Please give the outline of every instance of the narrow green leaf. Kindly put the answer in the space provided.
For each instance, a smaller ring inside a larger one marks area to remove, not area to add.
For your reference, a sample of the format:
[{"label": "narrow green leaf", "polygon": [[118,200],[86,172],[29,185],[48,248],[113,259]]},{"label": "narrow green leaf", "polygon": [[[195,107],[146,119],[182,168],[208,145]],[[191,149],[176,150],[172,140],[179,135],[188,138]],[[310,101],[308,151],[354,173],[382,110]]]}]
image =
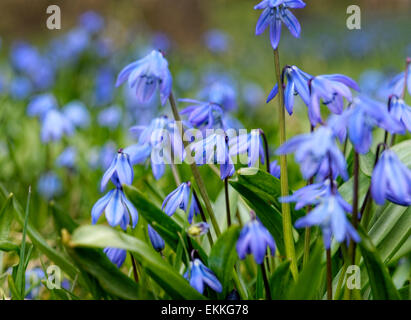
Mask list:
[{"label": "narrow green leaf", "polygon": [[156,282],[174,299],[204,299],[204,296],[191,287],[188,282],[178,273],[150,247],[144,242],[138,239],[105,226],[83,226],[76,229],[69,244],[75,247],[85,247],[104,248],[109,246],[124,249],[133,252],[134,256],[141,264]]},{"label": "narrow green leaf", "polygon": [[2,207],[0,211],[0,240],[4,240],[8,238],[9,233],[11,224],[13,219],[12,210],[8,210],[11,208],[13,196],[13,193],[10,193],[7,197],[5,202]]},{"label": "narrow green leaf", "polygon": [[291,277],[290,266],[290,261],[284,261],[276,267],[273,274],[270,279],[270,286],[272,295],[272,299],[275,300],[285,299],[285,295],[290,284]]}]

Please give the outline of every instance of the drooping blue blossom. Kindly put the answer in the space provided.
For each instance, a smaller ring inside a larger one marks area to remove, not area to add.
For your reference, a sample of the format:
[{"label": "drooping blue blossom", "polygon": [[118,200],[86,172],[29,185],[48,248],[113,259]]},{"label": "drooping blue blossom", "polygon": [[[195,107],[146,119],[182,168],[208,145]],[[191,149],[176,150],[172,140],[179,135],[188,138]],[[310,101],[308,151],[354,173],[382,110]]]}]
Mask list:
[{"label": "drooping blue blossom", "polygon": [[127,251],[123,249],[109,247],[105,247],[103,251],[107,256],[111,262],[117,266],[119,268],[122,266],[125,260],[127,255]]},{"label": "drooping blue blossom", "polygon": [[132,164],[142,163],[150,156],[152,171],[155,178],[158,179],[165,173],[165,164],[171,162],[171,151],[174,155],[174,161],[183,160],[185,155],[184,148],[176,122],[166,117],[159,117],[153,119],[148,126],[133,126],[130,130],[134,135],[138,137],[138,143],[130,146],[125,149],[125,152],[130,155],[130,160]]},{"label": "drooping blue blossom", "polygon": [[280,179],[281,175],[281,168],[279,164],[278,166],[277,160],[273,160],[270,164],[270,174],[279,179]]},{"label": "drooping blue blossom", "polygon": [[79,18],[79,23],[84,29],[93,34],[99,32],[104,26],[104,20],[102,16],[96,12],[94,11],[85,11]]},{"label": "drooping blue blossom", "polygon": [[59,167],[63,167],[71,169],[73,169],[75,166],[76,159],[77,153],[76,149],[73,147],[67,147],[58,157],[56,160],[56,165]]},{"label": "drooping blue blossom", "polygon": [[408,90],[408,92],[411,96],[411,59],[409,58],[408,58],[410,62],[407,65],[408,70],[407,75],[407,79],[405,79],[405,71],[402,72],[393,77],[390,81],[381,87],[380,97],[384,99],[388,99],[388,97],[394,95],[400,97],[401,97],[404,89],[404,85]]},{"label": "drooping blue blossom", "polygon": [[411,170],[404,165],[393,151],[388,149],[388,150],[383,151],[372,173],[371,186],[371,194],[376,203],[380,205],[383,205],[386,199],[394,203],[405,206],[411,206]]},{"label": "drooping blue blossom", "polygon": [[130,222],[130,217],[131,215],[132,228],[136,227],[138,220],[138,213],[134,206],[127,198],[122,189],[118,181],[116,182],[116,188],[111,190],[105,195],[96,202],[93,207],[91,212],[92,220],[92,224],[96,224],[102,213],[105,212],[106,219],[110,226],[114,227],[118,225],[125,231]]},{"label": "drooping blue blossom", "polygon": [[165,244],[164,240],[153,227],[150,226],[152,225],[148,225],[148,233],[150,241],[153,247],[156,251],[160,252],[165,248]]},{"label": "drooping blue blossom", "polygon": [[188,216],[188,220],[191,225],[194,215],[200,214],[200,210],[197,202],[194,196],[191,197],[191,205],[190,202],[190,190],[191,186],[190,182],[184,182],[174,190],[169,194],[165,198],[162,205],[162,209],[166,214],[170,216],[174,214],[179,207],[182,211],[187,211],[189,204],[190,206]]},{"label": "drooping blue blossom", "polygon": [[103,127],[107,127],[111,129],[116,129],[119,124],[122,118],[122,111],[120,107],[115,105],[112,106],[107,108],[99,112],[97,120],[98,120],[99,125]]},{"label": "drooping blue blossom", "polygon": [[94,98],[96,105],[100,106],[108,104],[112,102],[114,94],[114,90],[113,90],[115,82],[115,76],[111,69],[107,67],[103,67],[98,70],[95,80],[94,91]]},{"label": "drooping blue blossom", "polygon": [[321,179],[326,178],[330,173],[331,170],[334,178],[339,175],[345,180],[349,178],[348,177],[346,162],[344,156],[337,145],[333,131],[328,127],[322,126],[313,132],[308,134],[303,134],[295,137],[286,142],[275,151],[277,155],[285,154],[295,152],[295,160],[299,163],[302,174],[306,181],[315,175]]},{"label": "drooping blue blossom", "polygon": [[268,26],[269,28],[271,45],[275,51],[277,48],[280,40],[282,23],[284,23],[294,37],[298,38],[300,37],[301,27],[297,19],[289,9],[290,8],[304,8],[306,4],[300,0],[263,0],[253,8],[256,10],[263,10],[256,24],[255,34],[259,35],[263,33]]},{"label": "drooping blue blossom", "polygon": [[10,84],[9,91],[10,94],[13,99],[20,100],[26,99],[32,92],[33,90],[33,86],[31,82],[27,77],[23,76],[18,76],[14,78],[13,78]]},{"label": "drooping blue blossom", "polygon": [[79,101],[71,101],[63,107],[63,114],[72,122],[74,126],[81,128],[85,128],[89,126],[90,122],[90,116],[88,111],[86,107],[83,102]]},{"label": "drooping blue blossom", "polygon": [[[287,80],[284,92],[284,101],[285,107],[290,116],[293,112],[294,101],[294,97],[297,93],[306,105],[308,108],[310,105],[310,90],[308,85],[309,81],[313,76],[303,71],[295,66],[286,66],[283,71],[284,79],[283,81]],[[266,101],[267,103],[273,99],[278,93],[278,82],[273,88],[268,96]]]},{"label": "drooping blue blossom", "polygon": [[192,287],[202,294],[206,285],[216,292],[222,292],[222,285],[212,271],[208,268],[196,257],[191,263],[190,261],[190,266],[186,273],[184,274],[184,278],[187,279]]},{"label": "drooping blue blossom", "polygon": [[339,121],[335,121],[331,127],[335,130],[343,131],[344,126],[348,129],[349,138],[357,152],[363,154],[367,153],[369,151],[372,141],[372,131],[374,127],[378,126],[391,133],[404,133],[405,131],[404,127],[389,113],[385,105],[377,101],[371,99],[365,96],[359,96],[354,98],[351,107],[343,112],[340,116],[335,118]]},{"label": "drooping blue blossom", "polygon": [[39,178],[37,186],[38,192],[41,196],[48,200],[49,200],[56,196],[60,194],[62,190],[62,183],[58,176],[54,173],[50,171],[44,174]]},{"label": "drooping blue blossom", "polygon": [[58,110],[52,109],[46,112],[42,121],[41,136],[41,140],[44,142],[57,141],[61,139],[64,135],[71,136],[74,132],[74,127],[70,119],[69,119],[62,113]]},{"label": "drooping blue blossom", "polygon": [[344,107],[344,97],[347,101],[352,102],[352,94],[349,88],[359,91],[360,90],[356,82],[347,76],[340,74],[333,74],[329,75],[322,75],[312,78],[309,83],[311,95],[310,104],[308,108],[308,114],[311,124],[315,127],[318,123],[322,123],[322,120],[320,108],[320,100],[327,106],[330,111],[336,114],[342,114]]},{"label": "drooping blue blossom", "polygon": [[403,99],[400,99],[395,96],[392,96],[391,100],[390,98],[389,112],[395,120],[397,120],[403,127],[405,132],[405,130],[411,133],[411,107],[407,105]]},{"label": "drooping blue blossom", "polygon": [[240,259],[245,259],[247,254],[252,254],[257,264],[262,264],[267,251],[267,247],[269,247],[272,254],[274,255],[276,249],[276,245],[274,240],[272,236],[269,232],[260,221],[256,218],[254,212],[251,219],[243,228],[237,241],[236,248],[238,255]]},{"label": "drooping blue blossom", "polygon": [[316,207],[305,216],[298,219],[295,223],[295,227],[298,228],[310,227],[316,225],[320,226],[322,230],[325,249],[330,249],[332,237],[334,237],[336,241],[340,243],[346,240],[348,244],[350,239],[356,242],[360,242],[360,237],[348,220],[346,216],[346,212],[351,212],[352,209],[350,205],[340,196],[335,195],[328,191],[325,195],[321,196]]},{"label": "drooping blue blossom", "polygon": [[264,149],[261,136],[259,130],[254,129],[249,133],[245,134],[241,134],[237,136],[230,138],[229,143],[229,152],[232,157],[245,154],[247,155],[248,163],[248,167],[254,167],[258,166],[258,160],[260,159],[263,165],[265,160],[264,155]]},{"label": "drooping blue blossom", "polygon": [[161,52],[154,50],[145,57],[126,66],[120,73],[117,79],[116,86],[120,85],[127,80],[130,87],[135,88],[137,98],[143,103],[149,101],[157,89],[160,91],[161,105],[165,104],[170,95],[172,87],[172,77],[168,67],[168,63]]},{"label": "drooping blue blossom", "polygon": [[195,223],[191,225],[190,226],[187,231],[187,234],[192,237],[195,237],[203,235],[207,233],[210,227],[208,223],[201,221],[202,222]]},{"label": "drooping blue blossom", "polygon": [[110,179],[113,181],[113,178],[118,181],[119,185],[124,185],[122,184],[131,185],[134,177],[134,172],[131,164],[129,155],[122,150],[124,149],[119,149],[116,155],[112,161],[109,167],[104,174],[101,183],[101,191],[103,191]]},{"label": "drooping blue blossom", "polygon": [[179,99],[180,102],[189,103],[189,106],[180,111],[180,114],[188,116],[188,120],[193,126],[197,127],[201,127],[204,129],[219,128],[223,127],[222,121],[223,117],[223,111],[221,107],[217,104],[212,102],[204,102],[196,100],[190,99]]},{"label": "drooping blue blossom", "polygon": [[215,29],[207,31],[204,35],[204,38],[205,44],[210,51],[214,53],[222,53],[228,50],[229,44],[229,36],[225,33],[222,31]]},{"label": "drooping blue blossom", "polygon": [[31,99],[27,107],[27,114],[30,116],[37,116],[41,118],[43,118],[45,114],[49,111],[53,109],[56,109],[58,105],[57,104],[56,98],[51,94],[39,94],[41,95],[37,95]]},{"label": "drooping blue blossom", "polygon": [[226,134],[222,131],[215,130],[215,132],[209,135],[205,138],[197,142],[190,144],[190,148],[194,155],[194,160],[198,165],[211,164],[220,164],[220,177],[222,180],[233,175],[235,171],[235,168],[231,157]]}]

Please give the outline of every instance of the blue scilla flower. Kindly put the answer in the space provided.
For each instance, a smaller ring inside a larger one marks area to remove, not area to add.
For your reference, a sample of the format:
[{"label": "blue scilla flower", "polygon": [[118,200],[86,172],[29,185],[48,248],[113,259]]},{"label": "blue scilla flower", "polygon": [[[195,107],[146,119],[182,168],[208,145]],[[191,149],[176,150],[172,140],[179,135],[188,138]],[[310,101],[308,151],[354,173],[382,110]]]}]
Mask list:
[{"label": "blue scilla flower", "polygon": [[56,196],[60,194],[62,190],[62,183],[58,176],[55,173],[51,172],[47,172],[41,176],[38,181],[37,188],[40,195],[46,199],[49,200]]},{"label": "blue scilla flower", "polygon": [[227,34],[222,31],[214,29],[215,30],[210,30],[205,33],[204,38],[205,43],[207,47],[211,52],[216,53],[221,53],[227,51],[229,46],[229,38]]},{"label": "blue scilla flower", "polygon": [[222,292],[222,285],[212,271],[208,268],[196,257],[191,263],[190,261],[190,266],[184,276],[189,282],[192,287],[202,294],[206,285],[216,292]]},{"label": "blue scilla flower", "polygon": [[57,101],[53,94],[41,94],[33,97],[30,101],[27,107],[27,114],[30,116],[38,116],[42,119],[46,113],[52,109],[56,109],[58,105],[57,106]]},{"label": "blue scilla flower", "polygon": [[120,107],[115,105],[104,109],[98,114],[98,118],[97,118],[99,125],[103,127],[107,127],[111,129],[115,129],[119,124],[121,120],[122,116],[122,111]]},{"label": "blue scilla flower", "polygon": [[[284,79],[283,81],[288,80],[285,86],[284,95],[284,101],[287,112],[291,115],[293,112],[294,101],[294,97],[297,93],[306,105],[308,108],[310,105],[310,99],[309,80],[314,77],[295,66],[286,66],[283,71],[283,75]],[[268,97],[266,101],[267,103],[273,99],[278,93],[278,84],[275,84]]]},{"label": "blue scilla flower", "polygon": [[273,256],[276,249],[276,245],[274,240],[272,236],[269,232],[264,226],[256,217],[254,213],[252,213],[252,217],[250,221],[245,225],[241,231],[239,238],[237,242],[236,247],[237,252],[240,259],[245,259],[247,254],[252,254],[257,264],[262,264],[267,251],[267,247],[269,247]]},{"label": "blue scilla flower", "polygon": [[95,33],[100,31],[104,26],[104,20],[102,16],[96,12],[94,11],[85,11],[79,18],[79,22],[82,27],[86,30],[91,33]]},{"label": "blue scilla flower", "polygon": [[119,268],[122,266],[126,258],[127,252],[126,250],[117,248],[107,247],[106,246],[103,251],[107,256],[111,262],[117,266]]},{"label": "blue scilla flower", "polygon": [[190,182],[184,182],[169,194],[165,198],[162,205],[162,209],[166,214],[170,216],[174,214],[177,209],[179,208],[184,211],[187,211],[189,204],[190,204],[188,215],[188,220],[191,225],[195,213],[196,216],[200,211],[198,204],[195,197],[191,197],[191,205],[190,202],[190,190],[191,186]]},{"label": "blue scilla flower", "polygon": [[165,244],[164,240],[153,227],[150,226],[152,225],[148,225],[148,233],[150,241],[153,247],[156,251],[160,252],[165,248]]},{"label": "blue scilla flower", "polygon": [[308,205],[317,205],[320,201],[321,198],[330,192],[330,180],[328,179],[321,182],[317,183],[310,184],[297,190],[291,195],[279,198],[280,202],[296,202],[295,210],[299,210]]},{"label": "blue scilla flower", "polygon": [[277,160],[273,160],[270,164],[270,174],[279,179],[280,179],[281,175],[281,168],[279,164],[278,166]]},{"label": "blue scilla flower", "polygon": [[395,120],[397,120],[403,127],[405,131],[411,132],[411,107],[407,105],[403,99],[399,99],[398,97],[394,96],[391,97],[389,104],[389,112]]},{"label": "blue scilla flower", "polygon": [[258,165],[258,160],[261,159],[261,163],[265,164],[264,163],[264,149],[261,138],[259,130],[254,129],[249,133],[245,134],[241,134],[237,136],[231,138],[229,142],[230,142],[229,147],[230,156],[234,156],[238,155],[247,154],[248,164],[249,167],[254,167]]},{"label": "blue scilla flower", "polygon": [[119,149],[116,155],[112,161],[109,167],[104,174],[101,183],[101,191],[103,191],[107,184],[110,179],[116,184],[118,179],[118,185],[128,184],[126,185],[131,185],[133,181],[134,175],[133,169],[130,160],[129,155],[122,150],[124,149]]},{"label": "blue scilla flower", "polygon": [[294,37],[299,38],[301,30],[301,26],[297,19],[288,8],[304,8],[306,4],[300,0],[263,0],[253,8],[256,10],[263,10],[257,23],[255,32],[257,36],[263,33],[267,27],[269,27],[271,44],[274,50],[277,48],[280,40],[282,22],[284,23]]},{"label": "blue scilla flower", "polygon": [[311,124],[314,126],[322,122],[320,107],[320,99],[328,107],[330,111],[336,114],[340,114],[343,112],[344,104],[344,97],[347,101],[352,102],[352,94],[349,88],[359,91],[360,90],[356,82],[347,76],[340,74],[332,74],[330,75],[322,75],[312,78],[309,83],[311,95],[310,105],[308,109],[308,114]]},{"label": "blue scilla flower", "polygon": [[74,132],[74,127],[71,121],[64,114],[59,111],[55,109],[52,109],[46,112],[42,121],[41,136],[41,140],[44,142],[57,141],[61,139],[64,135],[71,136]]},{"label": "blue scilla flower", "polygon": [[37,67],[40,60],[40,54],[36,48],[25,42],[20,41],[13,44],[11,50],[10,57],[11,63],[14,69],[22,73],[26,74],[30,74]]},{"label": "blue scilla flower", "polygon": [[411,205],[411,170],[406,167],[399,159],[397,155],[391,150],[385,150],[382,154],[375,167],[372,174],[371,185],[371,194],[376,203],[380,205],[384,204],[386,199],[397,204],[407,206]]},{"label": "blue scilla flower", "polygon": [[[323,126],[309,134],[302,134],[291,139],[285,143],[276,150],[277,155],[285,154],[295,152],[295,160],[299,163],[302,174],[306,181],[315,175],[320,174],[322,179],[328,176],[330,171],[332,171],[334,177],[340,175],[344,180],[348,179],[348,175],[346,167],[346,162],[344,156],[337,145],[333,131],[329,127]],[[330,163],[332,170],[330,170]]]},{"label": "blue scilla flower", "polygon": [[65,167],[71,169],[75,167],[75,164],[77,153],[76,149],[73,147],[67,147],[58,157],[56,160],[56,165],[59,167]]},{"label": "blue scilla flower", "polygon": [[339,123],[335,123],[335,130],[340,130],[341,126],[346,126],[350,140],[357,152],[364,154],[369,151],[372,141],[372,131],[374,127],[378,126],[391,133],[405,133],[404,127],[388,112],[386,105],[365,96],[359,96],[354,98],[351,107],[343,112],[343,113],[339,118]]},{"label": "blue scilla flower", "polygon": [[351,212],[351,206],[341,197],[332,194],[332,193],[328,193],[319,200],[319,204],[305,216],[299,219],[295,223],[295,227],[300,228],[317,225],[321,227],[323,234],[324,248],[329,249],[331,245],[331,242],[333,235],[337,242],[342,243],[345,239],[347,242],[351,239],[356,242],[360,242],[360,237],[348,220],[346,216],[346,212]]},{"label": "blue scilla flower", "polygon": [[206,101],[210,101],[219,105],[225,110],[233,110],[237,108],[237,90],[234,82],[229,76],[218,74],[208,74],[205,80],[205,84],[204,88],[200,91],[198,95],[200,99]]},{"label": "blue scilla flower", "polygon": [[98,70],[95,80],[94,91],[94,97],[95,103],[99,106],[105,105],[111,103],[113,99],[114,93],[113,89],[115,81],[115,76],[111,69],[107,67],[103,67]]},{"label": "blue scilla flower", "polygon": [[211,134],[205,138],[197,142],[190,144],[190,148],[193,153],[194,151],[194,160],[198,165],[209,164],[220,164],[220,177],[222,180],[233,175],[235,171],[235,167],[231,158],[230,151],[227,142],[227,138],[226,134],[222,131],[218,132],[216,129],[214,133]]},{"label": "blue scilla flower", "polygon": [[138,219],[138,213],[132,203],[128,200],[123,191],[117,179],[116,188],[110,191],[96,202],[93,207],[91,213],[92,219],[92,223],[96,224],[102,213],[105,212],[106,219],[110,226],[114,227],[118,225],[125,231],[130,222],[130,215],[133,229],[137,225]]},{"label": "blue scilla flower", "polygon": [[407,79],[405,79],[405,71],[404,71],[399,74],[395,76],[384,85],[382,87],[380,91],[380,97],[386,100],[389,96],[394,95],[399,97],[402,96],[403,91],[405,85],[408,90],[408,91],[411,96],[411,58],[408,58],[407,61]]},{"label": "blue scilla flower", "polygon": [[26,99],[32,92],[33,90],[33,86],[31,82],[27,77],[23,76],[20,76],[13,78],[10,84],[9,91],[10,94],[13,99],[20,100]]},{"label": "blue scilla flower", "polygon": [[143,103],[149,101],[158,87],[160,93],[161,103],[163,105],[165,104],[171,92],[172,86],[172,77],[168,67],[168,63],[161,52],[154,50],[145,57],[126,66],[120,73],[117,79],[116,86],[118,86],[128,79],[129,86],[135,88],[137,98]]},{"label": "blue scilla flower", "polygon": [[87,128],[90,123],[90,116],[88,111],[86,107],[83,102],[79,101],[73,101],[66,104],[63,108],[63,114],[72,122],[74,126],[82,128]]},{"label": "blue scilla flower", "polygon": [[180,111],[180,114],[188,116],[188,121],[194,126],[198,127],[202,127],[205,129],[209,129],[217,127],[222,127],[223,111],[221,107],[217,104],[212,102],[204,102],[196,100],[190,99],[179,99],[179,101],[190,104],[186,108]]}]

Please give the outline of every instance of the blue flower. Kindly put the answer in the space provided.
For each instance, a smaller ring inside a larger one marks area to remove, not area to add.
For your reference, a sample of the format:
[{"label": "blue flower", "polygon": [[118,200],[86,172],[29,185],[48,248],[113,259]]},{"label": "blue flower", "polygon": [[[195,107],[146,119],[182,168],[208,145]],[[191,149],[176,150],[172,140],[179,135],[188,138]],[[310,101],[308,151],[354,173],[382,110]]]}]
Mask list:
[{"label": "blue flower", "polygon": [[359,91],[359,88],[355,81],[345,75],[337,74],[333,74],[331,75],[321,75],[310,79],[311,98],[309,107],[308,108],[308,113],[311,124],[314,126],[322,122],[320,107],[320,99],[328,107],[330,111],[336,114],[340,114],[343,112],[344,104],[343,98],[347,98],[347,101],[352,102],[352,94],[349,88]]},{"label": "blue flower", "polygon": [[386,199],[394,203],[405,206],[411,205],[411,170],[406,167],[392,150],[385,150],[382,154],[375,167],[372,174],[371,185],[371,193],[376,203],[380,205],[384,204],[385,200]]},{"label": "blue flower", "polygon": [[[179,207],[182,211],[187,211],[190,200],[190,190],[191,186],[190,182],[183,182],[182,184],[169,194],[165,198],[162,205],[162,209],[166,214],[170,216],[174,214]],[[191,225],[195,213],[196,216],[200,211],[195,197],[191,197],[191,203],[188,214],[188,220]]]},{"label": "blue flower", "polygon": [[305,134],[294,137],[285,143],[276,150],[277,155],[285,154],[295,152],[295,160],[299,163],[302,174],[305,180],[307,180],[316,175],[323,179],[329,175],[331,167],[334,178],[339,175],[345,180],[348,179],[348,175],[344,156],[338,147],[335,140],[335,136],[332,130],[329,127],[323,126],[309,134]]},{"label": "blue flower", "polygon": [[195,258],[191,263],[190,261],[190,267],[184,275],[184,276],[189,282],[192,287],[202,294],[204,290],[205,285],[209,286],[213,290],[217,292],[222,292],[222,285],[211,270],[204,265],[199,259]]},{"label": "blue flower", "polygon": [[405,79],[405,71],[402,72],[393,77],[381,90],[380,94],[382,98],[387,99],[390,95],[395,95],[399,97],[403,95],[402,94],[405,85],[408,89],[409,94],[411,95],[411,60],[409,57],[407,60],[407,66],[408,70],[407,75],[407,79]]},{"label": "blue flower", "polygon": [[248,82],[243,86],[242,91],[242,98],[245,103],[249,106],[254,107],[258,107],[264,100],[264,94],[265,96],[263,89],[257,84],[250,82]]},{"label": "blue flower", "polygon": [[111,262],[117,266],[119,268],[122,266],[126,258],[127,252],[126,250],[122,249],[114,248],[110,247],[106,247],[103,251],[107,256]]},{"label": "blue flower", "polygon": [[233,110],[237,108],[237,91],[236,87],[235,82],[232,77],[226,74],[216,73],[211,72],[204,77],[204,86],[198,95],[201,100],[208,101],[212,102],[217,104],[225,110]]},{"label": "blue flower", "polygon": [[109,104],[113,99],[113,95],[114,91],[113,88],[115,81],[115,77],[111,69],[107,67],[102,67],[104,68],[99,69],[96,76],[95,80],[94,93],[94,97],[96,104],[100,106],[102,105]]},{"label": "blue flower", "polygon": [[251,220],[245,225],[241,231],[239,238],[237,242],[236,247],[237,252],[240,259],[245,259],[247,254],[252,254],[257,264],[262,264],[267,251],[268,246],[273,256],[276,249],[276,245],[274,240],[270,233],[264,226],[255,216],[253,213]]},{"label": "blue flower", "polygon": [[204,222],[199,222],[194,224],[193,224],[188,228],[187,233],[189,236],[194,237],[203,235],[207,233],[210,227],[208,223]]},{"label": "blue flower", "polygon": [[229,148],[227,144],[227,135],[223,132],[216,132],[201,140],[197,142],[190,144],[191,151],[194,152],[194,160],[198,165],[209,164],[213,163],[216,164],[220,164],[220,178],[223,180],[228,177],[233,175],[235,171],[235,167],[231,158]]},{"label": "blue flower", "polygon": [[164,241],[154,228],[149,225],[148,226],[148,233],[150,241],[153,247],[156,251],[161,252],[165,247],[165,243]]},{"label": "blue flower", "polygon": [[104,26],[104,21],[103,17],[96,12],[92,11],[86,11],[80,16],[79,21],[80,25],[89,32],[91,33],[95,33],[101,30]]},{"label": "blue flower", "polygon": [[90,123],[90,116],[88,111],[85,105],[80,101],[72,101],[64,106],[63,109],[63,114],[77,127],[83,128],[87,127]]},{"label": "blue flower", "polygon": [[67,148],[63,150],[63,151],[56,160],[56,165],[59,167],[74,168],[76,159],[77,153],[76,149],[73,147],[67,147]]},{"label": "blue flower", "polygon": [[126,66],[120,73],[117,79],[116,86],[118,86],[128,79],[129,87],[135,87],[137,98],[143,103],[148,102],[151,98],[158,87],[160,92],[161,104],[165,104],[171,92],[172,86],[172,77],[168,67],[168,63],[161,52],[154,50],[145,57]]},{"label": "blue flower", "polygon": [[411,133],[411,107],[407,105],[403,99],[400,99],[395,96],[394,96],[390,99],[389,112],[393,118],[399,122],[400,122],[404,129],[404,131],[406,130]]},{"label": "blue flower", "polygon": [[120,185],[120,186],[124,184],[131,185],[134,177],[134,174],[132,166],[130,162],[129,155],[122,150],[124,149],[119,149],[116,155],[112,161],[109,167],[104,174],[101,183],[101,191],[104,190],[109,180],[112,179],[113,183]]},{"label": "blue flower", "polygon": [[[313,76],[303,71],[295,66],[286,66],[283,71],[284,76],[287,81],[284,92],[284,101],[286,109],[290,115],[293,113],[294,97],[297,93],[308,107],[310,106],[310,92],[308,82]],[[268,97],[266,101],[267,103],[273,99],[278,93],[278,84],[275,84]]]},{"label": "blue flower", "polygon": [[264,0],[254,7],[255,10],[263,10],[257,22],[255,31],[256,35],[262,34],[267,27],[269,27],[271,44],[274,50],[277,48],[280,40],[281,30],[281,24],[284,23],[294,37],[299,38],[301,30],[301,27],[297,19],[288,8],[304,8],[306,4],[300,0]]},{"label": "blue flower", "polygon": [[336,130],[341,130],[341,127],[345,126],[348,130],[349,137],[356,151],[362,154],[366,154],[369,150],[372,142],[372,131],[375,126],[378,126],[386,130],[391,133],[404,133],[404,128],[388,111],[385,105],[364,96],[359,96],[354,99],[350,108],[344,111],[342,115],[338,118],[340,123],[335,123],[336,127]]},{"label": "blue flower", "polygon": [[26,294],[25,298],[30,300],[35,299],[39,296],[42,282],[41,282],[44,278],[45,280],[45,275],[44,271],[40,268],[36,267],[25,271],[25,290]]},{"label": "blue flower", "polygon": [[98,123],[103,127],[107,127],[111,129],[115,129],[119,124],[121,120],[122,114],[121,108],[117,106],[111,106],[101,111],[98,115]]},{"label": "blue flower", "polygon": [[74,127],[70,120],[65,117],[60,111],[52,109],[46,113],[42,121],[41,136],[41,140],[44,142],[57,141],[61,139],[64,135],[71,136],[74,132]]},{"label": "blue flower", "polygon": [[229,140],[229,144],[230,156],[234,156],[243,154],[247,154],[248,164],[249,167],[253,167],[258,166],[258,160],[261,159],[261,163],[265,164],[264,163],[265,159],[264,158],[264,150],[259,130],[253,129],[251,133],[245,134],[241,134],[237,136],[233,137]]},{"label": "blue flower", "polygon": [[33,90],[33,86],[30,80],[26,77],[22,76],[18,76],[18,77],[13,78],[10,84],[9,92],[12,98],[18,100],[23,100],[27,98],[32,92]]},{"label": "blue flower", "polygon": [[204,37],[205,43],[208,49],[213,52],[216,53],[221,53],[227,51],[229,44],[229,38],[227,34],[219,30],[209,30],[209,31],[205,33]]},{"label": "blue flower", "polygon": [[183,115],[188,115],[188,121],[194,126],[198,127],[202,126],[206,129],[216,128],[215,126],[219,127],[223,127],[222,121],[223,117],[223,111],[221,107],[217,104],[212,102],[204,102],[196,100],[190,99],[178,99],[182,102],[189,103],[190,105],[184,109],[179,112]]},{"label": "blue flower", "polygon": [[280,179],[281,175],[281,169],[280,165],[278,165],[276,160],[275,160],[270,163],[270,174],[279,179]]},{"label": "blue flower", "polygon": [[27,107],[27,114],[30,116],[38,116],[42,119],[46,113],[51,110],[57,108],[57,102],[55,98],[52,94],[40,94],[42,95],[38,95],[31,99]]},{"label": "blue flower", "polygon": [[55,173],[51,172],[46,172],[48,173],[43,174],[40,178],[37,185],[39,194],[48,200],[52,199],[55,196],[61,193],[62,189],[62,185],[61,181]]},{"label": "blue flower", "polygon": [[126,230],[127,226],[130,222],[130,215],[131,217],[132,226],[134,229],[138,221],[138,213],[131,202],[127,199],[121,187],[117,186],[116,188],[110,191],[96,202],[93,207],[91,212],[92,220],[92,224],[96,224],[102,213],[104,212],[107,220],[110,226],[114,227],[118,225],[124,230]]},{"label": "blue flower", "polygon": [[319,200],[319,204],[305,216],[299,219],[295,223],[295,227],[300,228],[317,225],[322,228],[324,245],[326,249],[330,249],[332,236],[340,243],[346,240],[347,242],[351,239],[358,243],[361,239],[356,231],[352,226],[346,216],[346,212],[351,212],[351,206],[341,197],[328,193]]}]

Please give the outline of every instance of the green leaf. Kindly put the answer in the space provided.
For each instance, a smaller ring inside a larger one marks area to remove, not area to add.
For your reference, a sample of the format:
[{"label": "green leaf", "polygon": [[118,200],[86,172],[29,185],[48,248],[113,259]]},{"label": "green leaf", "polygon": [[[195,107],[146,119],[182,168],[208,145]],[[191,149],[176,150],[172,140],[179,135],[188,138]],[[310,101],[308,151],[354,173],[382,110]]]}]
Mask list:
[{"label": "green leaf", "polygon": [[321,239],[318,239],[311,253],[307,264],[302,270],[296,283],[294,283],[291,285],[287,294],[287,299],[296,300],[309,300],[314,299],[319,296],[321,283],[325,273],[325,265],[322,259],[324,248]]},{"label": "green leaf", "polygon": [[[124,185],[123,188],[129,200],[134,204],[138,211],[151,226],[155,229],[168,245],[172,248],[175,253],[177,251],[180,240],[179,239],[178,233],[185,234],[185,232],[181,226],[175,222],[175,221],[149,200],[138,190],[131,186]],[[194,239],[190,239],[191,244],[198,252],[203,261],[207,261],[207,257],[201,246]],[[185,244],[187,248],[188,246],[187,238],[185,236]],[[186,260],[184,254],[182,259]]]},{"label": "green leaf", "polygon": [[280,212],[274,207],[270,205],[264,200],[255,193],[249,189],[244,185],[234,180],[229,182],[243,197],[247,203],[256,213],[259,218],[263,224],[269,231],[275,239],[278,250],[282,253],[285,253],[284,246],[283,234],[282,225],[282,218]]},{"label": "green leaf", "polygon": [[5,251],[7,252],[14,251],[18,253],[20,252],[20,246],[10,241],[6,240],[0,240],[0,251]]},{"label": "green leaf", "polygon": [[364,155],[362,155],[360,154],[359,158],[360,168],[361,170],[366,176],[371,177],[374,166],[375,158],[375,154],[371,151]]},{"label": "green leaf", "polygon": [[391,148],[397,155],[402,163],[404,163],[407,167],[411,169],[411,139],[400,142]]},{"label": "green leaf", "polygon": [[208,260],[208,264],[209,268],[213,271],[221,283],[223,287],[223,291],[222,296],[226,296],[227,292],[229,289],[229,284],[232,279],[234,266],[237,260],[236,244],[240,231],[239,226],[231,226],[223,233],[220,236],[212,248]]},{"label": "green leaf", "polygon": [[114,247],[124,249],[133,252],[134,256],[141,264],[155,281],[174,299],[204,299],[204,296],[191,287],[187,281],[168,264],[165,260],[161,259],[160,255],[156,252],[144,242],[138,239],[108,227],[99,225],[101,226],[82,226],[75,230],[69,245],[76,247],[92,247],[97,248]]},{"label": "green leaf", "polygon": [[12,204],[13,194],[14,193],[10,193],[6,198],[6,200],[2,207],[0,211],[0,240],[3,240],[8,238],[9,233],[13,217],[12,212],[12,210],[9,210]]},{"label": "green leaf", "polygon": [[270,286],[272,295],[272,299],[275,300],[285,299],[285,295],[290,284],[291,277],[290,266],[290,261],[284,261],[276,267],[274,272],[270,279]]},{"label": "green leaf", "polygon": [[364,260],[365,266],[369,277],[369,281],[374,299],[379,300],[396,300],[400,299],[400,296],[394,285],[387,268],[383,263],[379,254],[376,248],[371,240],[368,236],[363,230],[361,225],[358,230],[361,237],[361,240],[358,245],[361,251],[362,256]]}]

